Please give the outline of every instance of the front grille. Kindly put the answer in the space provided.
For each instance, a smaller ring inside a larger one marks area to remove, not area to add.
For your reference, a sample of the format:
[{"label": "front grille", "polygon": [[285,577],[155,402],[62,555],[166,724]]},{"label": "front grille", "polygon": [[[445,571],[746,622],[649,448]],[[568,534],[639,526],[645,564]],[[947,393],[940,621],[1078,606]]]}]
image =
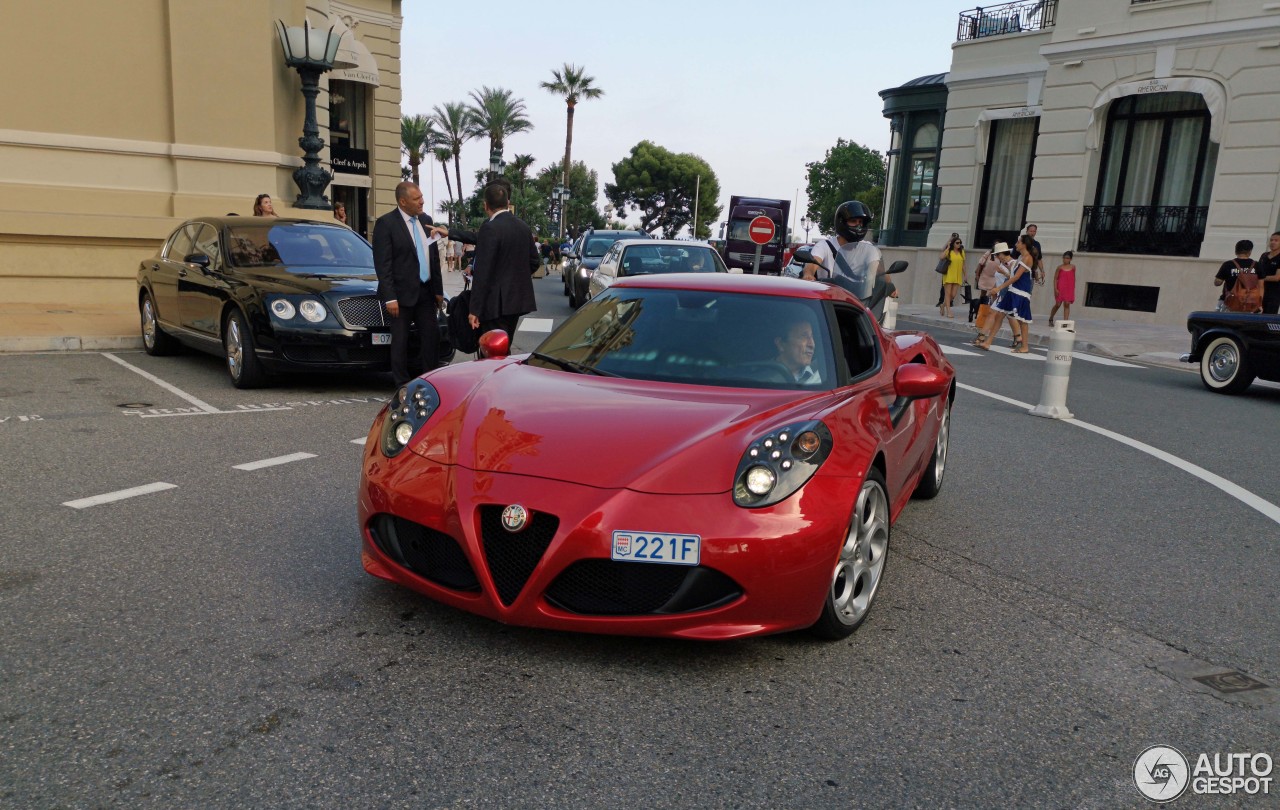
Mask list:
[{"label": "front grille", "polygon": [[360,296],[340,299],[337,304],[340,316],[348,327],[380,327],[386,325],[383,305],[377,296]]},{"label": "front grille", "polygon": [[543,513],[533,513],[532,518],[523,531],[512,533],[503,528],[501,521],[504,506],[488,505],[480,507],[481,531],[486,560],[502,603],[508,606],[514,602],[551,542],[558,528],[558,517]]},{"label": "front grille", "polygon": [[286,359],[291,362],[302,363],[333,363],[339,361],[339,354],[336,348],[325,346],[290,346],[284,348],[284,354]]},{"label": "front grille", "polygon": [[283,350],[285,359],[291,362],[303,364],[308,363],[373,363],[389,361],[389,346],[355,347],[305,346],[286,346]]},{"label": "front grille", "polygon": [[474,571],[458,543],[447,534],[400,517],[383,514],[373,518],[370,527],[371,533],[379,548],[402,566],[427,580],[452,589],[463,591],[479,591],[479,583]]},{"label": "front grille", "polygon": [[593,559],[579,561],[566,568],[552,583],[544,595],[549,603],[571,612],[590,615],[666,615],[706,610],[726,604],[743,595],[740,586],[724,573],[702,566],[689,567],[652,563],[638,563]]}]

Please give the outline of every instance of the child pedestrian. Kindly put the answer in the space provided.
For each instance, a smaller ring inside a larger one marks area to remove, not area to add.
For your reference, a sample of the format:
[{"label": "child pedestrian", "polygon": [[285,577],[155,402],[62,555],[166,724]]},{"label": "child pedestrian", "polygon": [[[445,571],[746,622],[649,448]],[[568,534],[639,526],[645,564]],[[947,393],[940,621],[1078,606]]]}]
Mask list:
[{"label": "child pedestrian", "polygon": [[1054,279],[1055,303],[1049,315],[1049,324],[1051,328],[1054,324],[1054,318],[1059,308],[1063,307],[1064,319],[1070,319],[1070,308],[1075,299],[1075,273],[1076,269],[1073,263],[1073,251],[1067,251],[1063,254],[1062,262],[1055,271]]}]

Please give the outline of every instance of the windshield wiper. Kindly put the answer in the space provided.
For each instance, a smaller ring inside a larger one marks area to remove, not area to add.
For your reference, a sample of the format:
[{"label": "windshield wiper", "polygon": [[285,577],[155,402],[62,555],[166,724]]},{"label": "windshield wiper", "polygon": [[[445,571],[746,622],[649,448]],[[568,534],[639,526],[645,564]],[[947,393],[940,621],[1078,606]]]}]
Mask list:
[{"label": "windshield wiper", "polygon": [[530,353],[532,357],[552,363],[566,370],[582,374],[590,374],[608,377],[622,377],[620,375],[597,368],[534,351]]}]

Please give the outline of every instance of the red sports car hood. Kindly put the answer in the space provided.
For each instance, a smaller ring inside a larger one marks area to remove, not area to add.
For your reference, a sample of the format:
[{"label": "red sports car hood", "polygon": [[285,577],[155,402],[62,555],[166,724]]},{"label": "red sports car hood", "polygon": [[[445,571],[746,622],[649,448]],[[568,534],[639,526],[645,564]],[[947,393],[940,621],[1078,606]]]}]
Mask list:
[{"label": "red sports car hood", "polygon": [[441,395],[441,409],[410,446],[410,450],[439,462],[487,471],[533,476],[607,488],[626,488],[650,493],[685,494],[724,492],[731,488],[733,475],[747,445],[763,431],[819,411],[830,394],[798,398],[797,392],[669,384],[588,376],[524,365],[514,361],[485,361],[442,368],[428,377]]}]

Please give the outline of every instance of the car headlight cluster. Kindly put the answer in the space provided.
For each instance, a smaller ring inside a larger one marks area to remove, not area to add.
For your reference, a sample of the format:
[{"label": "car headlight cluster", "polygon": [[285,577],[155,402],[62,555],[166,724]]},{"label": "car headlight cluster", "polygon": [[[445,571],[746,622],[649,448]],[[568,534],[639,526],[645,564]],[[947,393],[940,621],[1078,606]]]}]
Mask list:
[{"label": "car headlight cluster", "polygon": [[274,297],[269,304],[269,309],[276,318],[282,321],[289,321],[299,315],[306,321],[312,323],[320,323],[328,317],[327,309],[319,299],[307,297],[303,297],[296,307],[293,301],[284,297]]},{"label": "car headlight cluster", "polygon": [[394,457],[406,447],[416,433],[438,408],[440,404],[439,394],[431,384],[422,379],[415,379],[398,389],[390,401],[383,425],[380,444],[383,454],[388,457]]},{"label": "car headlight cluster", "polygon": [[831,431],[820,421],[816,420],[782,427],[756,439],[745,451],[736,471],[733,489],[734,500],[737,505],[751,508],[768,506],[779,502],[793,494],[808,481],[830,454],[833,444]]}]

